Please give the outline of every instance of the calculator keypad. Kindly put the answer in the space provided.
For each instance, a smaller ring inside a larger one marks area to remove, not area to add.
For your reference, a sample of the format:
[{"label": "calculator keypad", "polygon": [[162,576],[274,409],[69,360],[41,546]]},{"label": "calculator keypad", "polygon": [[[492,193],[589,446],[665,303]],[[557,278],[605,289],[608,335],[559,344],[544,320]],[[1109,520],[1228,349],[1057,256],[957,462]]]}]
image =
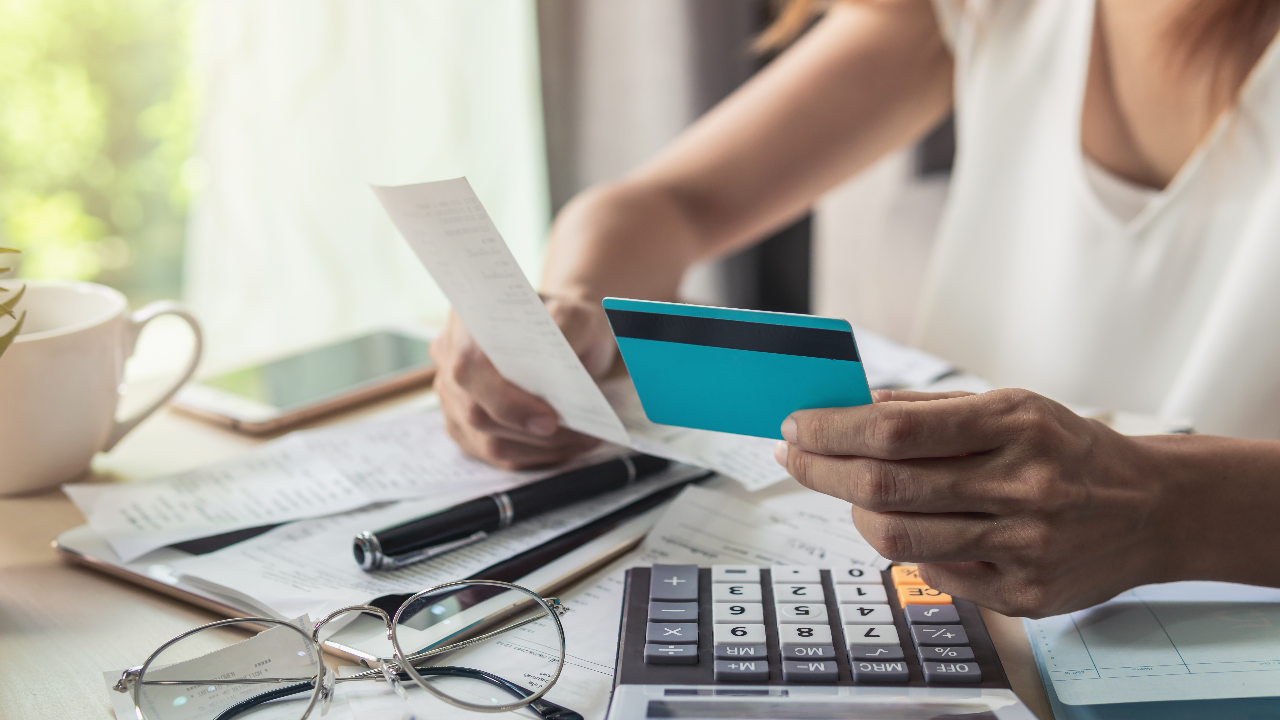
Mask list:
[{"label": "calculator keypad", "polygon": [[[718,683],[845,683],[887,685],[907,683],[944,684],[973,684],[985,681],[965,627],[977,617],[971,608],[963,621],[950,596],[924,585],[915,567],[895,566],[887,574],[863,567],[838,567],[827,570],[809,566],[785,566],[715,565],[701,574],[695,565],[656,565],[650,569],[644,659],[646,665],[698,665],[701,656]],[[990,648],[984,628],[980,635]]]}]

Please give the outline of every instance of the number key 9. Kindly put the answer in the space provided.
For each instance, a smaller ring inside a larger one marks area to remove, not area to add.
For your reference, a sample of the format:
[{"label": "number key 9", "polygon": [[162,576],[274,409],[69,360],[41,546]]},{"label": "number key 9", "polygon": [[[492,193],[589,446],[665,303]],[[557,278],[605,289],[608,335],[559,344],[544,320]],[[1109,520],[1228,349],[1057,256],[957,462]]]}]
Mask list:
[{"label": "number key 9", "polygon": [[763,607],[761,603],[714,603],[713,608],[713,622],[717,624],[759,624],[764,622]]}]

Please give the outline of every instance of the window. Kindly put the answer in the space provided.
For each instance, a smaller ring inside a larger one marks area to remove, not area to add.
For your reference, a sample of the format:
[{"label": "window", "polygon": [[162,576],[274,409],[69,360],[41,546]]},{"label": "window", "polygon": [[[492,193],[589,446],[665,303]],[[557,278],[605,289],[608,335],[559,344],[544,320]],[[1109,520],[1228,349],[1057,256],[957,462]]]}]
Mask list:
[{"label": "window", "polygon": [[527,273],[537,273],[549,218],[534,0],[399,0],[393,3],[336,0],[0,0],[0,243],[24,249],[22,276],[90,279],[124,290],[135,306],[160,297],[183,297],[202,321],[207,335],[206,368],[215,369],[391,323],[442,320],[448,305],[378,207],[367,183],[400,184],[467,175]]}]

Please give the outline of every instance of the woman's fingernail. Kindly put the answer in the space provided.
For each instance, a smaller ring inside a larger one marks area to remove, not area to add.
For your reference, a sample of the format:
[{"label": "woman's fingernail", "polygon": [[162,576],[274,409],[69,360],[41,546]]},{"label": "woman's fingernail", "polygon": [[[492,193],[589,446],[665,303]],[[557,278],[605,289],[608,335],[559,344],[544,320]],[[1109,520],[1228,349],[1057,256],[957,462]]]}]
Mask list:
[{"label": "woman's fingernail", "polygon": [[779,441],[775,447],[774,454],[776,462],[786,468],[789,451],[789,444],[784,441]]},{"label": "woman's fingernail", "polygon": [[781,433],[788,442],[796,443],[797,425],[795,421],[792,417],[787,417],[782,424],[781,429]]},{"label": "woman's fingernail", "polygon": [[526,427],[528,431],[535,435],[542,436],[549,436],[555,433],[558,426],[556,418],[544,415],[538,415],[530,418],[526,423]]}]

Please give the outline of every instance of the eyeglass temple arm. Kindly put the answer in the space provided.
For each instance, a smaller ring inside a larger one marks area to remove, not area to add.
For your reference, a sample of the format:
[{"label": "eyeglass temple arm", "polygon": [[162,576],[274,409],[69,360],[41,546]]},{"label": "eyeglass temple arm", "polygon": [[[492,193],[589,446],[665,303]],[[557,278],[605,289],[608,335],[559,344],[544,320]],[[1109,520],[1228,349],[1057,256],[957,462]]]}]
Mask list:
[{"label": "eyeglass temple arm", "polygon": [[[462,667],[443,666],[418,669],[419,673],[425,675],[441,675],[477,679],[502,688],[514,695],[523,698],[533,695],[532,691],[493,674],[484,671]],[[262,693],[233,705],[217,716],[214,720],[230,720],[240,714],[267,702],[309,691],[314,688],[314,679]],[[581,714],[542,698],[532,702],[527,706],[546,720],[583,720]],[[407,673],[402,671],[396,674],[399,680],[406,681],[410,679]]]}]

